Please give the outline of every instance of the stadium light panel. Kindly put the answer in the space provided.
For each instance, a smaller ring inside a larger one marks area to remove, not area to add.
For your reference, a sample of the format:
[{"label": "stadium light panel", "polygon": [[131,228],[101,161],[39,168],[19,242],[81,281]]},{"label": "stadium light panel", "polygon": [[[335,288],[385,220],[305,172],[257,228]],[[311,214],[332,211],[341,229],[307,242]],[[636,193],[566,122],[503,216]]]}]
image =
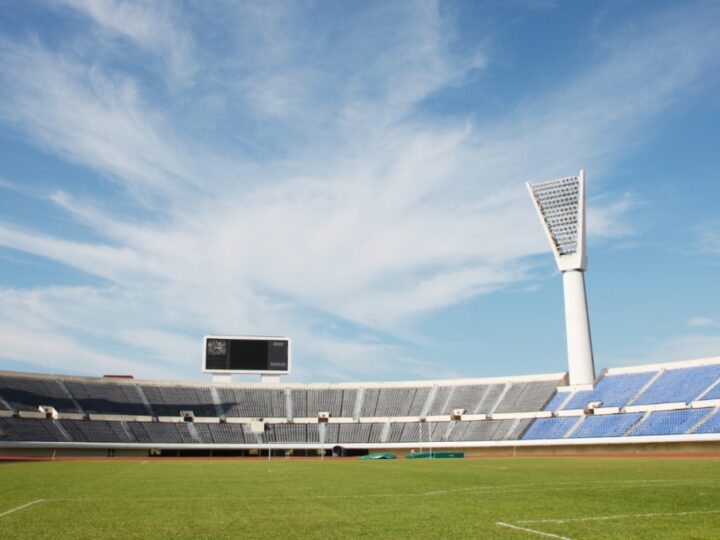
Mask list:
[{"label": "stadium light panel", "polygon": [[585,212],[584,193],[584,171],[580,171],[579,175],[535,184],[528,181],[527,185],[533,201],[544,228],[559,267],[561,271],[576,269],[584,270],[586,266],[585,251],[585,235],[584,216]]}]

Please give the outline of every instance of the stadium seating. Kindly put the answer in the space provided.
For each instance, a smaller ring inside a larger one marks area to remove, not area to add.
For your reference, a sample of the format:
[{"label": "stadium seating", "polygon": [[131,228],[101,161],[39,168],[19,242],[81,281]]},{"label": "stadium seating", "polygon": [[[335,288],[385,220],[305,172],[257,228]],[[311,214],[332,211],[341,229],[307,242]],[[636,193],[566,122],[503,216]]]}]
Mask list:
[{"label": "stadium seating", "polygon": [[339,389],[329,389],[318,388],[298,389],[294,388],[291,390],[292,408],[292,418],[316,418],[320,412],[328,413],[333,417],[352,417],[354,409],[357,390],[353,388]]},{"label": "stadium seating", "polygon": [[720,433],[720,410],[716,409],[713,415],[704,421],[694,432],[700,434],[716,433]]},{"label": "stadium seating", "polygon": [[720,382],[716,382],[714,386],[712,388],[711,387],[707,393],[703,395],[701,399],[705,400],[720,399]]},{"label": "stadium seating", "polygon": [[0,376],[0,395],[11,408],[17,411],[37,411],[40,405],[51,406],[60,412],[80,412],[69,393],[62,386],[58,379],[47,377],[18,377]]},{"label": "stadium seating", "polygon": [[0,441],[37,442],[69,442],[68,440],[58,428],[53,420],[43,419],[0,418]]},{"label": "stadium seating", "polygon": [[629,434],[630,436],[685,434],[696,424],[711,412],[711,409],[684,409],[686,410],[666,411],[661,411],[653,412],[642,422],[637,425]]},{"label": "stadium seating", "polygon": [[548,411],[555,411],[560,409],[563,404],[573,392],[567,391],[558,391],[553,395],[551,400],[546,404],[543,410]]},{"label": "stadium seating", "polygon": [[454,441],[487,441],[516,440],[521,432],[528,426],[532,420],[524,419],[518,422],[511,420],[495,420],[458,422],[452,430],[449,440]]},{"label": "stadium seating", "polygon": [[152,415],[152,411],[144,404],[137,385],[133,384],[98,381],[88,381],[66,380],[65,385],[85,412],[89,414],[110,414],[135,416]]},{"label": "stadium seating", "polygon": [[191,444],[194,442],[187,423],[182,422],[178,423],[142,422],[128,422],[128,425],[135,439],[140,443],[160,443]]},{"label": "stadium seating", "polygon": [[215,423],[208,424],[196,423],[194,425],[202,440],[208,444],[252,444],[256,442],[256,438],[250,431],[247,425],[243,424]]},{"label": "stadium seating", "polygon": [[140,387],[145,395],[155,416],[179,416],[181,411],[193,411],[195,416],[204,417],[215,417],[217,414],[209,388],[205,387],[177,386],[159,386],[142,384]]},{"label": "stadium seating", "polygon": [[511,383],[510,387],[494,411],[494,412],[499,413],[533,411],[541,410],[548,401],[553,393],[558,383],[555,379],[550,381],[531,381],[520,383]]},{"label": "stadium seating", "polygon": [[326,425],[326,431],[325,442],[333,444],[346,444],[356,442],[381,443],[381,434],[386,424],[374,423],[372,424],[330,424]]},{"label": "stadium seating", "polygon": [[637,422],[642,418],[643,413],[631,413],[627,414],[597,415],[586,416],[583,421],[575,431],[569,435],[572,438],[612,437],[621,437]]},{"label": "stadium seating", "polygon": [[559,439],[564,437],[567,432],[578,422],[579,417],[559,417],[555,418],[541,418],[537,419],[530,425],[528,429],[522,437],[523,440]]},{"label": "stadium seating", "polygon": [[690,402],[697,398],[701,393],[717,381],[720,377],[720,364],[712,365],[669,369],[661,374],[659,378],[635,400],[634,405],[644,405],[671,402]]},{"label": "stadium seating", "polygon": [[[266,426],[265,437],[266,441],[270,443],[303,443],[308,442],[307,425],[305,424],[270,424]],[[317,425],[313,426],[317,429]]]},{"label": "stadium seating", "polygon": [[593,390],[577,391],[564,407],[565,410],[576,409],[582,409],[592,402],[602,402],[602,407],[621,407],[627,404],[630,399],[658,372],[656,371],[634,373],[611,375],[607,375],[599,381]]},{"label": "stadium seating", "polygon": [[[484,383],[454,381],[430,383],[314,385],[203,384],[117,380],[98,378],[0,373],[0,442],[27,443],[146,445],[280,445],[423,445],[434,443],[467,445],[476,442],[578,440],[615,437],[703,435],[720,433],[720,414],[715,403],[704,403],[717,408],[685,408],[693,400],[720,399],[720,362],[707,365],[612,371],[599,379],[593,390],[556,389],[563,379],[533,378],[494,380]],[[581,414],[589,402],[600,402],[602,407],[620,408],[620,413]],[[59,415],[55,420],[42,417],[38,405],[55,407]],[[180,422],[181,411],[192,411],[197,422]],[[318,413],[330,413],[329,422],[318,422]],[[567,409],[550,418],[540,411],[557,411]],[[456,408],[464,410],[460,418],[450,418]],[[260,432],[251,431],[251,421],[260,426]]]},{"label": "stadium seating", "polygon": [[230,417],[261,418],[285,418],[287,414],[284,389],[241,389],[234,387],[218,387],[218,393],[221,399],[220,408],[223,415]]},{"label": "stadium seating", "polygon": [[136,442],[135,438],[131,436],[130,430],[126,430],[124,422],[112,421],[65,420],[58,422],[70,436],[73,441],[78,442],[98,442],[129,443]]}]

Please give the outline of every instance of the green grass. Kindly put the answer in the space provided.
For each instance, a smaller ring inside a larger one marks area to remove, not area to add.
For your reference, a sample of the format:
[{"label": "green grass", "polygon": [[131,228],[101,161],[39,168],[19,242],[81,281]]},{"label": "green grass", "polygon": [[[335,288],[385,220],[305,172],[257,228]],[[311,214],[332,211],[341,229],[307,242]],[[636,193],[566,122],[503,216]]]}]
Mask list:
[{"label": "green grass", "polygon": [[537,534],[501,527],[498,521],[574,539],[633,538],[720,539],[720,459],[620,459],[507,459],[291,462],[281,461],[133,461],[10,463],[0,464],[0,513],[38,499],[45,501],[0,517],[0,539],[193,538],[543,538]]}]

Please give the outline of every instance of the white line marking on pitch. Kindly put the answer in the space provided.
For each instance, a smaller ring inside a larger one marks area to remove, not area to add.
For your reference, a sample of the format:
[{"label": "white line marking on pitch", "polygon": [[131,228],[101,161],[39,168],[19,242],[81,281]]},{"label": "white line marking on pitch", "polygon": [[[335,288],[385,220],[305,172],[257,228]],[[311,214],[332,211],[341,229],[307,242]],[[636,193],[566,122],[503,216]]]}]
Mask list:
[{"label": "white line marking on pitch", "polygon": [[[627,484],[623,481],[606,481],[594,483],[597,485],[576,484],[565,482],[557,484],[530,484],[486,485],[444,490],[436,490],[413,493],[394,493],[315,495],[294,496],[290,495],[279,495],[268,497],[259,496],[233,497],[148,497],[114,498],[103,499],[109,501],[169,501],[173,500],[184,501],[237,501],[274,500],[280,498],[284,500],[307,499],[354,499],[430,497],[455,493],[474,493],[478,494],[489,493],[500,495],[508,495],[536,490],[570,491],[575,490],[598,490],[610,488],[627,488],[638,487]],[[660,482],[666,485],[676,485],[680,484],[698,486],[712,483],[714,488],[715,481],[679,481],[671,480],[661,481],[650,481],[654,485],[661,485]],[[75,498],[54,497],[50,500],[59,501],[97,501],[102,499],[79,497]]]},{"label": "white line marking on pitch", "polygon": [[563,540],[573,540],[571,538],[532,529],[518,526],[503,522],[496,522],[496,525],[513,529],[522,531],[541,536],[555,538]]},{"label": "white line marking on pitch", "polygon": [[628,518],[640,518],[661,517],[678,516],[702,514],[709,514],[720,513],[720,510],[713,510],[709,511],[692,511],[668,513],[656,513],[634,514],[584,517],[578,518],[554,519],[528,520],[517,521],[517,523],[527,524],[540,523],[549,523],[560,524],[572,522],[603,520],[625,519]]},{"label": "white line marking on pitch", "polygon": [[7,511],[3,513],[0,513],[0,518],[17,511],[45,501],[44,499],[39,499],[14,508]]}]

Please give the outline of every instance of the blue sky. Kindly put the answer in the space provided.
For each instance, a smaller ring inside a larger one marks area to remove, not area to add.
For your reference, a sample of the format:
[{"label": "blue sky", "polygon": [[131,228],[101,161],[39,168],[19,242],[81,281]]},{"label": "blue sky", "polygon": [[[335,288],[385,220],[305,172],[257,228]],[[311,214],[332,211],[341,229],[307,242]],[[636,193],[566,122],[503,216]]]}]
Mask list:
[{"label": "blue sky", "polygon": [[720,178],[720,3],[716,2],[233,2],[137,2],[112,0],[0,1],[0,369],[89,374],[126,373],[149,378],[200,379],[201,336],[214,333],[292,336],[295,381],[394,380],[560,372],[566,369],[561,279],[523,183],[586,172],[588,200],[588,293],[596,366],[607,367],[720,355]]}]

